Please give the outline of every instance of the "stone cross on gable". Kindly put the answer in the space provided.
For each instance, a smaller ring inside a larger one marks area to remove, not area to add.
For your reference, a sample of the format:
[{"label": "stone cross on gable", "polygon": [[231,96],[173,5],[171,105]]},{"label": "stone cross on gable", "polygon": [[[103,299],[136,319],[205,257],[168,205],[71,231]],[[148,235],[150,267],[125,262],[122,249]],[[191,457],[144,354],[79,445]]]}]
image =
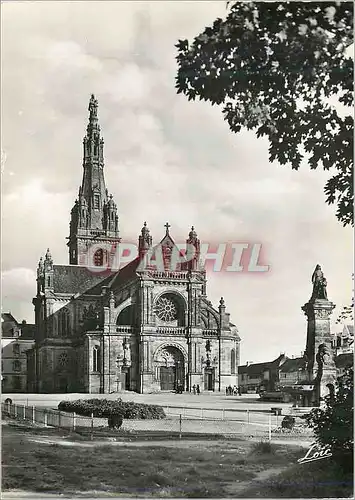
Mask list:
[{"label": "stone cross on gable", "polygon": [[167,222],[164,227],[166,228],[166,232],[168,235],[169,232],[169,228],[172,226]]}]

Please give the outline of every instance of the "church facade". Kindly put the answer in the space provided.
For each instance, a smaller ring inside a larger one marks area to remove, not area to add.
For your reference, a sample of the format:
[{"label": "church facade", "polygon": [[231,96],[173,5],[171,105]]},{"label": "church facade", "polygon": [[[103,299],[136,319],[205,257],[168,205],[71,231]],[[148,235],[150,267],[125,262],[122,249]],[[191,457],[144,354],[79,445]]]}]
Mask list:
[{"label": "church facade", "polygon": [[67,392],[110,393],[130,390],[142,393],[175,390],[179,387],[189,392],[197,384],[205,391],[223,391],[227,385],[238,385],[238,372],[240,339],[236,326],[231,323],[223,297],[216,308],[208,299],[206,273],[199,260],[200,242],[193,227],[186,240],[187,250],[193,248],[193,257],[188,258],[177,248],[171,235],[169,223],[165,225],[163,237],[158,244],[154,244],[148,226],[144,224],[138,239],[138,256],[123,268],[117,269],[112,264],[120,244],[118,225],[117,206],[105,187],[103,147],[97,113],[98,107],[97,100],[92,96],[89,105],[89,122],[83,144],[83,180],[71,214],[70,228],[68,241],[69,265],[59,265],[54,262],[49,250],[39,262],[37,272],[37,293],[34,299],[36,334],[34,347],[27,353],[29,392]]}]

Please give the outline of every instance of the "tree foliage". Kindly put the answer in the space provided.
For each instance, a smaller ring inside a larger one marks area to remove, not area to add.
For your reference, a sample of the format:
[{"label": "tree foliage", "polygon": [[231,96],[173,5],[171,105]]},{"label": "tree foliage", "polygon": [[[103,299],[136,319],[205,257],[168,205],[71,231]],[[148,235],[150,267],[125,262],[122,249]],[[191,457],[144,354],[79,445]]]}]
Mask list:
[{"label": "tree foliage", "polygon": [[318,442],[322,445],[329,446],[335,459],[343,466],[352,468],[353,446],[354,446],[353,433],[353,368],[348,367],[342,376],[337,379],[334,396],[330,395],[325,397],[325,408],[314,408],[307,418],[308,425],[313,428]]},{"label": "tree foliage", "polygon": [[353,93],[353,62],[346,50],[353,41],[353,4],[348,2],[232,2],[226,19],[217,19],[191,42],[187,40],[178,40],[178,73],[176,79],[177,92],[185,94],[189,100],[202,99],[223,107],[223,114],[231,130],[237,133],[243,128],[256,131],[257,137],[267,136],[269,143],[269,159],[298,169],[305,159],[312,170],[320,166],[333,172],[324,188],[327,204],[337,203],[337,217],[344,225],[353,224],[353,119],[352,115]]},{"label": "tree foliage", "polygon": [[[348,306],[344,306],[339,315],[336,321],[336,324],[343,323],[347,321],[349,321],[353,322],[354,320],[354,305],[355,301],[354,292],[354,288],[353,290],[353,294],[351,302],[352,303]],[[354,272],[352,275],[352,279],[354,282]]]}]

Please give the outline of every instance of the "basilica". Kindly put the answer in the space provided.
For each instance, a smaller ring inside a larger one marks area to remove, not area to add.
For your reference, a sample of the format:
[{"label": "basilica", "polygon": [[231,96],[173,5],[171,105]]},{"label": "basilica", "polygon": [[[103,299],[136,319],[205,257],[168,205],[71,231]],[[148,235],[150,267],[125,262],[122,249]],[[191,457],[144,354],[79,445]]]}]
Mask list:
[{"label": "basilica", "polygon": [[[104,176],[104,143],[100,131],[97,100],[92,95],[89,104],[89,121],[83,143],[83,180],[71,213],[70,227],[68,241],[69,265],[56,264],[49,250],[39,262],[37,270],[37,293],[33,301],[35,312],[35,344],[27,353],[28,379],[28,391],[44,393],[58,392],[113,393],[127,390],[148,393],[180,389],[191,392],[193,386],[199,385],[202,391],[222,391],[227,385],[238,385],[239,346],[240,340],[236,326],[231,323],[223,297],[216,308],[208,299],[206,273],[199,259],[200,242],[194,227],[188,234],[186,245],[194,250],[193,257],[188,259],[175,245],[169,224],[165,225],[159,242],[155,245],[146,222],[137,240],[138,256],[122,268],[112,264],[121,242],[118,225],[117,206],[106,188]],[[162,266],[155,265],[147,259],[159,247]],[[174,255],[179,255],[178,262],[171,266]]]}]

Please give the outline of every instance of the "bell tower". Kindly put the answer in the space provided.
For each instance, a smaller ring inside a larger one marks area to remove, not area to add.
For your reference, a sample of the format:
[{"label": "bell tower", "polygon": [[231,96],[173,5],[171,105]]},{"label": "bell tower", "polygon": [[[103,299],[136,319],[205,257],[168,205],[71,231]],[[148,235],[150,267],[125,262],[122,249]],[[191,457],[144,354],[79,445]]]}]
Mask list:
[{"label": "bell tower", "polygon": [[71,211],[70,232],[67,244],[69,248],[69,263],[74,265],[99,266],[111,267],[112,258],[115,254],[120,240],[118,226],[117,206],[106,188],[104,176],[104,157],[103,153],[104,141],[100,134],[100,126],[98,122],[98,101],[92,94],[89,104],[89,119],[86,134],[83,140],[83,178],[76,201]]}]

